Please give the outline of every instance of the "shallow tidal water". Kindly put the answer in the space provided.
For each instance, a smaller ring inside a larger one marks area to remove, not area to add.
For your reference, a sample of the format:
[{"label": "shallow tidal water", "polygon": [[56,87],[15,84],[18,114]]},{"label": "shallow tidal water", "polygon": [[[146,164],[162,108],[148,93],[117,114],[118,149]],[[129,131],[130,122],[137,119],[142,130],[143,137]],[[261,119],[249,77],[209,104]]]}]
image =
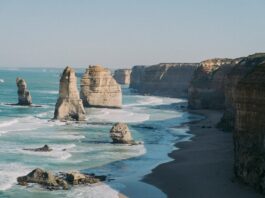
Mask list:
[{"label": "shallow tidal water", "polygon": [[[189,129],[181,124],[200,118],[183,111],[186,100],[151,96],[141,96],[132,92],[127,86],[123,86],[123,109],[117,109],[93,108],[87,109],[87,122],[77,124],[73,122],[64,123],[49,121],[53,116],[54,107],[58,96],[59,80],[61,70],[57,69],[0,69],[0,197],[41,198],[69,197],[106,198],[118,197],[118,191],[130,197],[167,197],[160,190],[148,184],[141,182],[142,177],[147,174],[158,165],[171,160],[167,154],[175,149],[174,144],[178,141],[187,141],[192,135],[187,133]],[[107,176],[107,180],[103,185],[74,187],[68,191],[49,191],[35,185],[26,187],[16,185],[16,178],[26,174],[37,167],[47,170],[56,171],[73,171],[78,170],[85,173],[93,173]],[[135,140],[144,142],[143,145],[132,146],[111,144],[109,132],[114,122],[123,122],[127,123]],[[34,104],[43,106],[38,108],[13,106],[6,105],[6,103],[17,103],[17,89],[15,81],[18,76],[24,78],[27,82]],[[22,148],[34,148],[41,147],[45,144],[49,145],[54,151],[45,153],[26,151]],[[77,72],[84,72],[84,69]]]}]

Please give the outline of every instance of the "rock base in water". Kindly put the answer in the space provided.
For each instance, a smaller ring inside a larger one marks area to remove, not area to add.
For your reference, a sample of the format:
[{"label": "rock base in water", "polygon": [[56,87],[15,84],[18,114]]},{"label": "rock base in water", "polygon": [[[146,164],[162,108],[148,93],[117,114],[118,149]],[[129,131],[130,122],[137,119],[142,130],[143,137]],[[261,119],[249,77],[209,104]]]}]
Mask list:
[{"label": "rock base in water", "polygon": [[125,144],[136,145],[141,144],[143,143],[134,141],[131,135],[131,133],[127,125],[128,124],[122,123],[117,123],[111,128],[110,132],[110,136],[113,141],[113,143],[120,144]]},{"label": "rock base in water", "polygon": [[41,186],[50,190],[66,190],[70,189],[71,186],[76,185],[94,184],[99,182],[101,181],[94,176],[82,174],[78,172],[66,173],[62,173],[55,175],[50,172],[45,171],[41,169],[37,168],[28,174],[28,175],[16,178],[19,185],[27,186],[29,183],[33,183],[40,184]]}]

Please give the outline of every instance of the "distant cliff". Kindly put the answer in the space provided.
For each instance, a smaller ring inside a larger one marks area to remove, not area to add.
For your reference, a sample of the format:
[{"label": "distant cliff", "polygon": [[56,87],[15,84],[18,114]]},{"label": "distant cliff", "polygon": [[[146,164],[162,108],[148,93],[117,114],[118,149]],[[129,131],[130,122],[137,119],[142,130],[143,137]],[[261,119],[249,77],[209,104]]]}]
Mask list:
[{"label": "distant cliff", "polygon": [[188,92],[189,108],[194,109],[224,109],[225,103],[225,81],[226,77],[232,69],[241,59],[234,59],[220,58],[218,59],[211,59],[201,62],[200,65],[194,73]]},{"label": "distant cliff", "polygon": [[253,61],[253,57],[250,57],[251,61],[247,64],[248,59],[241,63],[253,67],[252,71],[248,72],[239,82],[235,90],[233,98],[234,100],[236,117],[234,137],[235,151],[235,173],[243,182],[253,186],[261,192],[265,193],[265,130],[265,61],[257,66]]},{"label": "distant cliff", "polygon": [[179,97],[183,98],[188,96],[188,87],[190,82],[192,78],[193,73],[200,64],[194,63],[160,63],[160,64],[149,66],[134,66],[132,69],[130,87],[131,88],[135,89],[138,93],[143,94],[147,94],[161,96],[175,97]]},{"label": "distant cliff", "polygon": [[130,81],[131,69],[117,69],[119,70],[115,70],[114,75],[115,80],[120,84],[124,84],[126,85],[130,84]]}]

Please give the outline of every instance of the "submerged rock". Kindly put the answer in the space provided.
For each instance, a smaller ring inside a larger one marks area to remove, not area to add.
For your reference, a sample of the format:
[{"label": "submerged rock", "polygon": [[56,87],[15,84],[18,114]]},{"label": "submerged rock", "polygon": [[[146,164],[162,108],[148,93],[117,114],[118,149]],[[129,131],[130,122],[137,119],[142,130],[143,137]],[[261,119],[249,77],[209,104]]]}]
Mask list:
[{"label": "submerged rock", "polygon": [[18,88],[18,92],[17,90],[18,96],[18,105],[31,105],[32,103],[32,98],[29,91],[27,89],[27,84],[25,80],[21,78],[17,77],[16,80],[16,84]]},{"label": "submerged rock", "polygon": [[22,149],[25,150],[37,152],[49,152],[53,150],[47,145],[44,145],[43,147],[32,149],[31,148],[29,149],[25,148],[27,149]]},{"label": "submerged rock", "polygon": [[133,140],[131,133],[127,125],[128,124],[122,123],[117,123],[115,124],[114,124],[110,131],[110,136],[113,141],[113,143],[123,144],[127,144],[134,145],[142,144],[141,142],[137,142]]},{"label": "submerged rock", "polygon": [[59,98],[58,99],[55,107],[54,118],[54,119],[58,119],[63,121],[66,120],[75,120],[80,121],[85,120],[85,112],[82,101],[79,96],[79,93],[77,87],[77,79],[75,75],[75,71],[71,67],[67,66],[64,70],[61,77],[60,82]]},{"label": "submerged rock", "polygon": [[98,107],[117,108],[121,108],[122,102],[122,95],[121,88],[120,86],[112,76],[109,70],[99,65],[94,65],[96,66],[89,66],[89,67],[84,74],[81,81],[81,90],[80,95],[85,107]]},{"label": "submerged rock", "polygon": [[91,184],[99,182],[100,180],[96,178],[93,176],[86,175],[82,174],[79,172],[70,172],[72,173],[67,173],[66,176],[66,180],[69,184],[73,185],[86,184]]},{"label": "submerged rock", "polygon": [[235,153],[235,175],[243,181],[243,182],[253,186],[261,192],[265,193],[265,120],[265,59],[262,63],[257,65],[243,78],[238,83],[234,93],[235,115],[234,147]]},{"label": "submerged rock", "polygon": [[65,183],[60,179],[56,177],[50,172],[45,171],[41,169],[37,168],[38,169],[35,169],[27,175],[26,176],[18,177],[17,180],[19,185],[26,185],[29,183],[36,183],[41,185],[49,189],[54,190],[64,189],[68,189],[68,185],[64,184],[64,185],[61,184]]},{"label": "submerged rock", "polygon": [[115,70],[114,75],[115,80],[120,84],[124,84],[126,85],[130,84],[130,81],[131,69],[117,69],[119,70]]},{"label": "submerged rock", "polygon": [[37,168],[38,169],[35,169],[27,175],[26,176],[18,177],[17,180],[19,185],[27,186],[30,183],[36,183],[41,185],[41,186],[50,190],[66,190],[70,189],[70,187],[74,185],[89,184],[94,184],[99,182],[101,181],[94,176],[90,175],[85,175],[78,172],[66,173],[60,173],[56,175],[55,175],[50,172]]}]

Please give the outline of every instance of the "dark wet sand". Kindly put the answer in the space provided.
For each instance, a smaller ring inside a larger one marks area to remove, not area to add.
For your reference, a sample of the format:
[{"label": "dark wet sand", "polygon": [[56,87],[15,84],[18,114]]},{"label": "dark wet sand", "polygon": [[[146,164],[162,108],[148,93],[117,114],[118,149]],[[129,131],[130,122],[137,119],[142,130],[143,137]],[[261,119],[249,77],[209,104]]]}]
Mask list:
[{"label": "dark wet sand", "polygon": [[[207,118],[201,121],[187,124],[190,126],[190,132],[196,136],[192,138],[192,141],[179,143],[175,146],[180,149],[172,152],[169,156],[175,160],[161,165],[160,165],[153,170],[151,174],[147,175],[143,180],[145,182],[153,185],[159,188],[171,198],[254,198],[258,198],[265,197],[255,192],[252,188],[251,188],[235,180],[233,172],[233,143],[232,134],[227,132],[222,132],[214,127],[216,123],[220,120],[221,112],[204,110],[202,111],[191,111],[203,115]],[[204,128],[201,126],[207,126]]]}]

